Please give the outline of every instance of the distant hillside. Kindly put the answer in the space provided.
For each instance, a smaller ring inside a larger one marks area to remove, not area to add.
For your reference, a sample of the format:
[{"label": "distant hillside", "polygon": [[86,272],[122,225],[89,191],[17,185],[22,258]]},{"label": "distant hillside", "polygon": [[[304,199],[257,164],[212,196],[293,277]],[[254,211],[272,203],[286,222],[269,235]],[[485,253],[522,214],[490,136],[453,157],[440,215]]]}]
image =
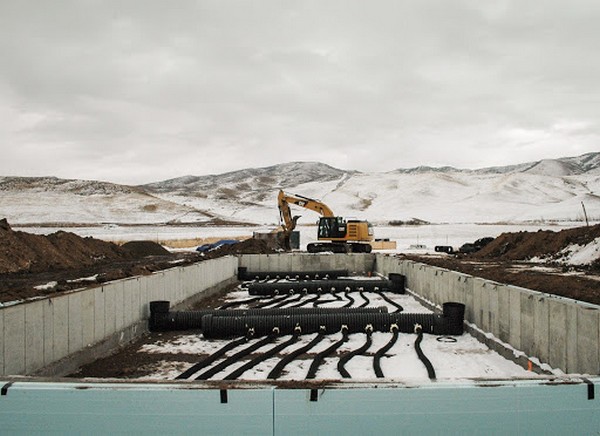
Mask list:
[{"label": "distant hillside", "polygon": [[[0,178],[0,218],[6,217],[12,224],[35,223],[185,223],[220,224],[223,220],[256,224],[276,224],[279,219],[276,201],[278,189],[322,200],[339,215],[363,218],[378,223],[416,218],[435,223],[482,222],[507,222],[561,220],[581,220],[583,216],[582,201],[591,220],[600,220],[600,153],[591,153],[577,157],[550,159],[510,166],[467,170],[445,167],[440,168],[424,167],[396,170],[384,173],[367,173],[337,169],[319,162],[296,162],[205,176],[186,176],[135,187],[94,181],[8,177]],[[302,215],[299,224],[314,223],[317,218],[316,213],[300,208],[293,213]]]},{"label": "distant hillside", "polygon": [[151,195],[142,188],[95,181],[79,180],[66,180],[53,177],[34,178],[28,177],[0,177],[0,218],[7,218],[13,224],[66,223],[81,224],[128,223],[210,222],[213,217],[211,215],[187,206],[170,202]]}]

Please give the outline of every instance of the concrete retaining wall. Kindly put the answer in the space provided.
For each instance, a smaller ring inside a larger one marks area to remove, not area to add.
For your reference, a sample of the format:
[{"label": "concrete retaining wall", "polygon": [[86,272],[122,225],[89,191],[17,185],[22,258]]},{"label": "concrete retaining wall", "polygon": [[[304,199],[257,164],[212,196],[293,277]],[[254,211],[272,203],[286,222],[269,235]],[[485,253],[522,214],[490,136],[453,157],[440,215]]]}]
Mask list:
[{"label": "concrete retaining wall", "polygon": [[148,316],[148,302],[155,300],[170,300],[174,305],[208,289],[235,279],[237,273],[238,259],[230,256],[202,262],[189,266],[160,271],[148,276],[142,276],[107,283],[94,288],[82,289],[58,296],[0,308],[0,375],[16,375],[33,374],[44,368],[52,367],[66,357],[89,350],[104,342],[110,342],[109,348],[129,340],[144,331]]},{"label": "concrete retaining wall", "polygon": [[503,342],[553,367],[572,374],[600,374],[600,306],[594,305],[514,286],[507,285],[428,265],[384,255],[376,255],[376,271],[381,274],[400,273],[406,276],[406,287],[440,308],[444,302],[453,301],[465,303],[465,319],[485,332],[491,333]]},{"label": "concrete retaining wall", "polygon": [[300,271],[323,270],[347,269],[351,272],[361,273],[365,273],[374,271],[375,259],[375,254],[349,254],[345,255],[327,254],[311,254],[301,253],[287,254],[284,253],[280,254],[256,255],[241,255],[239,263],[239,267],[247,267],[249,271]]}]

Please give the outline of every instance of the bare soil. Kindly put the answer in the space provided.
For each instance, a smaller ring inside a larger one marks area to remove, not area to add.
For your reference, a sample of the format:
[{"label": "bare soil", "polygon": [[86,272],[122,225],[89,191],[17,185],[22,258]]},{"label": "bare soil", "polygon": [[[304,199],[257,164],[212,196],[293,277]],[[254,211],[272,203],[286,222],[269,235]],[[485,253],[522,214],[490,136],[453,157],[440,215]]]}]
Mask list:
[{"label": "bare soil", "polygon": [[[35,235],[13,230],[6,220],[0,220],[0,303],[47,295],[54,295],[73,289],[98,285],[107,281],[138,275],[144,275],[178,265],[185,265],[229,254],[256,253],[273,253],[278,250],[262,240],[250,239],[205,253],[189,252],[172,253],[152,241],[136,241],[120,245],[88,237],[82,238],[73,233],[61,231],[48,235]],[[496,238],[479,252],[467,255],[449,255],[441,254],[422,256],[397,255],[407,258],[507,284],[511,284],[596,304],[600,304],[600,259],[585,267],[566,266],[559,263],[555,256],[564,248],[574,243],[582,245],[590,242],[600,236],[600,225],[563,230],[558,232],[548,231],[505,233]],[[547,257],[548,261],[544,263],[530,263],[532,257]],[[42,286],[51,283],[56,282],[53,286]]]},{"label": "bare soil", "polygon": [[150,241],[134,241],[119,245],[89,237],[83,238],[73,233],[61,231],[48,235],[37,235],[13,230],[6,220],[0,220],[0,303],[21,300],[48,295],[56,295],[66,291],[83,287],[96,286],[108,281],[139,275],[146,275],[156,271],[176,266],[186,265],[229,254],[256,253],[272,253],[276,251],[263,241],[250,239],[230,246],[224,246],[208,253],[186,252],[171,253],[158,243]]},{"label": "bare soil", "polygon": [[[586,227],[581,227],[563,230],[558,232],[550,231],[503,233],[478,252],[470,254],[414,256],[402,256],[409,259],[495,281],[571,298],[600,305],[600,256],[589,265],[581,266],[566,265],[560,262],[558,253],[572,244],[585,245],[600,237],[600,225]],[[543,262],[531,262],[533,258],[549,259]]]}]

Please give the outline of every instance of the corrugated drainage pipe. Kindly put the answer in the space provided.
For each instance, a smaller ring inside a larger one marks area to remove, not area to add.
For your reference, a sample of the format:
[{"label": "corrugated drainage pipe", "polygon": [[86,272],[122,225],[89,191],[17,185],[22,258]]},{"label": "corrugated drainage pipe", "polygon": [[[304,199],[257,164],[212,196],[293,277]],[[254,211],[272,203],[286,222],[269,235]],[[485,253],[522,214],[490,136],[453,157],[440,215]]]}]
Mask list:
[{"label": "corrugated drainage pipe", "polygon": [[169,301],[155,301],[150,303],[150,310],[149,331],[171,331],[182,330],[203,329],[203,322],[202,320],[205,315],[212,315],[218,317],[235,317],[276,315],[281,316],[309,314],[316,315],[330,313],[338,313],[342,311],[349,313],[387,313],[387,307],[357,308],[342,309],[338,308],[306,308],[302,307],[292,308],[241,309],[221,310],[177,311],[169,312]]},{"label": "corrugated drainage pipe", "polygon": [[238,272],[237,276],[240,281],[272,279],[295,279],[299,280],[328,279],[336,279],[339,277],[345,277],[349,275],[348,269],[330,270],[295,271],[294,270],[282,271],[268,271],[258,272],[248,271],[247,267],[238,267]]},{"label": "corrugated drainage pipe", "polygon": [[315,333],[324,327],[327,334],[334,333],[340,331],[343,325],[347,326],[349,333],[363,332],[365,325],[372,324],[374,331],[385,332],[390,331],[391,325],[396,324],[399,332],[408,333],[413,333],[416,325],[420,325],[423,333],[442,335],[460,335],[463,331],[463,319],[459,317],[461,303],[450,304],[444,304],[444,315],[415,313],[372,313],[343,311],[339,309],[333,313],[312,314],[308,313],[284,315],[253,315],[237,317],[226,317],[207,315],[203,316],[202,323],[204,336],[208,338],[225,338],[244,335],[251,327],[257,336],[263,336],[269,334],[275,328],[279,329],[281,334],[292,334],[296,327],[300,326],[304,334]]},{"label": "corrugated drainage pipe", "polygon": [[404,282],[397,279],[393,280],[369,279],[364,280],[358,279],[337,279],[335,280],[319,280],[303,282],[254,283],[248,284],[248,291],[250,295],[267,295],[286,294],[291,292],[296,293],[306,290],[309,293],[347,291],[364,291],[373,292],[384,291],[396,293],[404,293]]}]

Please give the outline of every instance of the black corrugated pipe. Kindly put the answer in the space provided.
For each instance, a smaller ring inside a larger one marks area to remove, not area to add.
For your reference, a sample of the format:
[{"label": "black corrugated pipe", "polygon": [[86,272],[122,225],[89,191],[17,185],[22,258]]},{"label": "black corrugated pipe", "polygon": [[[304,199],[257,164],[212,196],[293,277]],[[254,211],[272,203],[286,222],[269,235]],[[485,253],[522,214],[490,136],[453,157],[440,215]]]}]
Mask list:
[{"label": "black corrugated pipe", "polygon": [[379,279],[347,279],[325,280],[319,280],[304,282],[253,283],[248,284],[248,291],[250,295],[270,295],[283,294],[292,292],[297,293],[306,289],[307,293],[349,291],[366,291],[373,292],[384,291],[398,293],[404,293],[404,281],[397,278],[393,280]]},{"label": "black corrugated pipe", "polygon": [[390,273],[388,276],[389,280],[393,283],[394,292],[396,293],[403,294],[405,293],[405,276],[401,274],[397,273]]},{"label": "black corrugated pipe", "polygon": [[365,332],[367,337],[364,345],[357,349],[345,354],[339,359],[337,367],[338,371],[343,378],[351,378],[350,374],[345,368],[345,364],[354,357],[360,355],[364,353],[371,347],[372,343],[372,338],[373,328],[371,324],[368,324],[365,328]]},{"label": "black corrugated pipe", "polygon": [[302,280],[325,279],[336,279],[339,277],[345,277],[349,275],[349,271],[341,269],[339,270],[330,270],[294,271],[270,271],[256,272],[248,271],[247,267],[238,267],[238,280],[243,281],[269,279],[285,279],[283,278]]},{"label": "black corrugated pipe", "polygon": [[462,335],[464,331],[464,319],[465,305],[461,303],[455,302],[445,302],[443,306],[444,321],[446,324],[445,330],[447,335]]},{"label": "black corrugated pipe", "polygon": [[431,314],[412,314],[400,313],[396,314],[380,313],[349,313],[331,313],[315,315],[311,314],[300,315],[270,316],[222,317],[208,315],[204,316],[202,322],[204,336],[208,338],[227,338],[244,334],[248,328],[254,328],[256,336],[263,336],[269,334],[273,327],[279,328],[282,334],[291,334],[298,324],[305,334],[318,332],[321,326],[325,327],[327,335],[341,330],[342,325],[347,325],[350,333],[362,332],[367,324],[371,323],[376,331],[388,331],[392,323],[398,324],[401,332],[413,332],[415,323],[424,326],[424,331],[434,334],[445,334],[441,328],[440,316]]},{"label": "black corrugated pipe", "polygon": [[255,315],[226,317],[209,315],[203,316],[202,323],[204,336],[208,338],[225,338],[243,335],[247,332],[248,328],[253,328],[256,336],[263,336],[269,334],[274,328],[278,328],[282,334],[292,334],[296,326],[300,326],[304,334],[315,333],[323,326],[328,334],[340,331],[343,325],[347,325],[349,333],[355,333],[363,331],[365,325],[372,324],[375,331],[384,332],[390,331],[391,325],[396,324],[399,332],[412,333],[417,324],[421,326],[423,333],[442,335],[460,335],[463,331],[463,320],[459,315],[464,306],[459,303],[444,304],[444,315],[416,313],[371,313],[336,309],[331,313],[312,314],[306,313],[283,315]]},{"label": "black corrugated pipe", "polygon": [[282,316],[297,314],[310,314],[314,315],[330,313],[336,313],[343,311],[350,313],[386,313],[388,309],[384,306],[372,308],[351,308],[347,309],[333,308],[306,308],[302,307],[290,308],[239,309],[223,310],[214,309],[194,311],[181,311],[169,312],[169,301],[155,301],[150,303],[150,316],[149,331],[165,331],[203,329],[202,318],[206,315],[213,315],[219,317],[230,317],[259,316],[273,315]]}]

